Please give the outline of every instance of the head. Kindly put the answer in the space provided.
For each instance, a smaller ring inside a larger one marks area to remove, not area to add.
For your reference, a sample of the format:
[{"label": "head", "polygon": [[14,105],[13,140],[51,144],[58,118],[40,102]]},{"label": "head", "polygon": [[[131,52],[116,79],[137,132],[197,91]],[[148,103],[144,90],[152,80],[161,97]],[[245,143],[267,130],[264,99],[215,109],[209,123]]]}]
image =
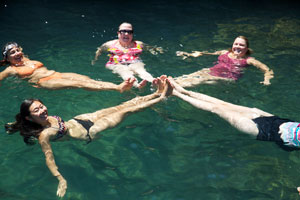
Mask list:
[{"label": "head", "polygon": [[118,37],[121,44],[124,43],[122,44],[127,44],[132,42],[133,38],[133,26],[129,23],[125,22],[120,25],[117,34],[118,32]]},{"label": "head", "polygon": [[231,52],[235,55],[239,57],[249,56],[252,52],[252,51],[249,47],[249,43],[248,39],[244,36],[239,36],[234,40],[231,50],[230,48],[230,52]]},{"label": "head", "polygon": [[16,115],[16,122],[10,124],[12,125],[6,125],[8,130],[20,131],[20,133],[23,137],[24,138],[24,142],[28,144],[31,144],[32,138],[38,138],[40,132],[44,129],[41,123],[45,122],[48,116],[47,108],[43,105],[42,101],[38,99],[27,99],[22,102],[22,103],[20,107],[20,113]]},{"label": "head", "polygon": [[2,50],[3,60],[2,62],[4,62],[12,64],[16,64],[21,62],[24,54],[23,54],[21,46],[20,46],[15,42],[9,42],[4,46]]},{"label": "head", "polygon": [[39,99],[27,99],[23,101],[20,107],[20,115],[22,118],[22,119],[33,122],[33,123],[42,124],[46,121],[48,117],[48,113],[47,108]]}]

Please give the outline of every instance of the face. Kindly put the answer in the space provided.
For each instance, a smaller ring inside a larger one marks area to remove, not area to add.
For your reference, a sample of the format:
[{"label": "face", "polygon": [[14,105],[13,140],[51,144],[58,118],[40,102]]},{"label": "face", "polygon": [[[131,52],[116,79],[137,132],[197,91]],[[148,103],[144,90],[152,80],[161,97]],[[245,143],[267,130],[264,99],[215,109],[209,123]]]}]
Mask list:
[{"label": "face", "polygon": [[10,50],[9,51],[7,55],[7,60],[12,64],[17,64],[21,62],[22,62],[23,57],[23,53],[21,48],[15,47],[14,47]]},{"label": "face", "polygon": [[132,25],[127,23],[124,23],[120,25],[118,33],[118,37],[120,42],[126,43],[130,43],[132,41],[133,37],[133,30]]},{"label": "face", "polygon": [[30,117],[29,115],[28,120],[35,122],[40,124],[46,121],[48,117],[48,114],[47,107],[40,102],[38,101],[34,101],[29,108],[30,113]]},{"label": "face", "polygon": [[245,40],[241,38],[236,38],[232,46],[232,50],[233,54],[237,56],[242,57],[247,53],[248,49],[247,44]]}]

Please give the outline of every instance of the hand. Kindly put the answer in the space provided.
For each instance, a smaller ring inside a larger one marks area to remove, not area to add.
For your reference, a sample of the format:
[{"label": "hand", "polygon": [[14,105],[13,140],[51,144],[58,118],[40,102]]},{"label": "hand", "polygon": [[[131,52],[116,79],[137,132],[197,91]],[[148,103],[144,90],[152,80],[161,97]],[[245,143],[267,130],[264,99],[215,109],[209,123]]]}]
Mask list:
[{"label": "hand", "polygon": [[297,187],[297,190],[299,193],[300,196],[300,187]]},{"label": "hand", "polygon": [[259,82],[264,85],[270,85],[271,84],[269,80],[266,80]]},{"label": "hand", "polygon": [[59,182],[57,192],[57,196],[62,197],[65,195],[67,187],[67,183],[65,179],[60,175],[59,176]]},{"label": "hand", "polygon": [[156,51],[158,51],[160,53],[164,53],[163,48],[161,47],[156,47]]},{"label": "hand", "polygon": [[135,78],[128,78],[128,79],[124,81],[124,82],[119,85],[120,90],[119,88],[119,91],[122,93],[123,92],[131,89],[133,85],[136,80]]}]

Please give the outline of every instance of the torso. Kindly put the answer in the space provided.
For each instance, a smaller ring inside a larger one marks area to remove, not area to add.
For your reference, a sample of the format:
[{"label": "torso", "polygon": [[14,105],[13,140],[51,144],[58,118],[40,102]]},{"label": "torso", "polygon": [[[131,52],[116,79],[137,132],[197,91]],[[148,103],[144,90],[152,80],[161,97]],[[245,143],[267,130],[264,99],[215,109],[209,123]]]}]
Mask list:
[{"label": "torso", "polygon": [[24,64],[20,66],[11,66],[11,67],[16,73],[20,78],[26,79],[30,79],[29,82],[33,82],[34,83],[38,82],[39,79],[49,76],[55,73],[55,71],[51,70],[49,70],[45,67],[44,67],[43,63],[39,62],[40,61],[35,61],[27,59],[25,59]]},{"label": "torso", "polygon": [[110,57],[109,60],[106,64],[106,65],[125,64],[129,64],[141,61],[139,57],[139,56],[142,52],[142,45],[134,41],[133,47],[129,48],[122,48],[118,47],[118,41],[117,41],[113,43],[110,48],[108,48],[109,55],[108,56]]},{"label": "torso", "polygon": [[226,78],[236,80],[241,76],[243,68],[247,67],[247,59],[251,58],[250,57],[238,59],[235,59],[230,57],[230,52],[226,52],[228,53],[223,54],[218,57],[218,63],[214,66],[210,68],[210,75]]},{"label": "torso", "polygon": [[60,139],[64,137],[67,133],[67,128],[64,121],[58,116],[49,116],[52,118],[50,119],[51,127],[49,128],[52,128],[56,130],[56,134],[52,136],[51,137],[51,141],[55,141]]}]

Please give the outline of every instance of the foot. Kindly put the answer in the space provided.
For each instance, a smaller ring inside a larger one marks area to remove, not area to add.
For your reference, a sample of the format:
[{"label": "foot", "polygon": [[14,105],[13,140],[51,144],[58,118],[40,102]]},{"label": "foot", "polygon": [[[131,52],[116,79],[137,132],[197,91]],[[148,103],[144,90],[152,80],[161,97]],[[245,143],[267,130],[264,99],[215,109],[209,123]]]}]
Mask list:
[{"label": "foot", "polygon": [[163,82],[160,78],[156,78],[156,83],[157,89],[156,93],[160,93],[159,94],[163,93],[164,89],[165,89],[165,85],[164,80]]},{"label": "foot", "polygon": [[135,78],[128,78],[128,79],[124,81],[124,82],[119,85],[120,89],[119,89],[121,93],[123,92],[131,89],[133,85],[136,80]]},{"label": "foot", "polygon": [[180,85],[176,83],[174,79],[170,76],[169,75],[168,79],[173,88],[177,90],[179,92],[184,93],[185,91],[185,89],[180,86]]},{"label": "foot", "polygon": [[142,80],[139,84],[138,88],[141,89],[146,86],[147,82],[147,80]]},{"label": "foot", "polygon": [[152,81],[152,85],[156,87],[158,87],[159,81],[160,81],[164,82],[165,80],[166,78],[167,80],[167,76],[165,75],[161,75],[161,76],[156,78]]}]

